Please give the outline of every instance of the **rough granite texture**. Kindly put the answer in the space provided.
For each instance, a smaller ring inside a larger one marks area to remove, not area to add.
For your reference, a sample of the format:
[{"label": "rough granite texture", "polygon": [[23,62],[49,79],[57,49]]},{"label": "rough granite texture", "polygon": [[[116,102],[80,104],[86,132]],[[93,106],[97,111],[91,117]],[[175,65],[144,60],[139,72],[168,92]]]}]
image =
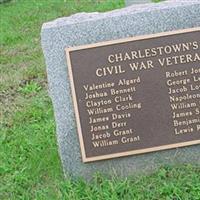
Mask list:
[{"label": "rough granite texture", "polygon": [[65,175],[80,176],[89,179],[96,171],[109,174],[116,174],[119,176],[126,176],[138,173],[151,171],[164,164],[172,165],[178,163],[195,163],[200,165],[200,145],[193,146],[170,150],[131,156],[89,163],[82,163],[74,113],[72,102],[66,59],[64,48],[69,47],[93,43],[121,38],[125,38],[131,36],[142,35],[200,26],[200,1],[176,1],[164,2],[157,4],[147,4],[132,6],[104,13],[81,13],[68,17],[61,18],[43,24],[41,34],[41,38],[42,46],[46,62],[50,95],[52,100],[55,113],[59,151]]},{"label": "rough granite texture", "polygon": [[[152,0],[125,0],[125,5],[128,6],[135,4],[143,4],[152,3],[156,3]],[[167,1],[176,2],[191,2],[189,1],[195,2],[193,1],[199,2],[200,0],[169,0]],[[166,0],[162,0],[160,1],[164,1]]]}]

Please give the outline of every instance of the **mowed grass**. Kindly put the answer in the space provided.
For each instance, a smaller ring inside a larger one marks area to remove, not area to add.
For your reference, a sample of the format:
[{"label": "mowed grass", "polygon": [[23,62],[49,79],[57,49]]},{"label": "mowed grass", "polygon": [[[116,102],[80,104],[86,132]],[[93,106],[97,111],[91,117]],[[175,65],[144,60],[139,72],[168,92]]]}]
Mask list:
[{"label": "mowed grass", "polygon": [[165,166],[153,174],[147,175],[130,177],[126,179],[122,179],[115,177],[109,178],[96,174],[90,184],[81,179],[75,180],[64,180],[56,142],[55,124],[51,102],[48,96],[45,65],[40,45],[40,31],[42,23],[60,17],[69,15],[78,12],[105,11],[125,6],[122,0],[87,0],[83,1],[57,0],[15,0],[0,5],[0,39],[1,47],[0,51],[1,55],[0,60],[0,200],[15,199],[43,199],[96,200],[126,200],[130,199],[143,200],[200,200],[200,171],[199,166],[175,166],[173,167]]}]

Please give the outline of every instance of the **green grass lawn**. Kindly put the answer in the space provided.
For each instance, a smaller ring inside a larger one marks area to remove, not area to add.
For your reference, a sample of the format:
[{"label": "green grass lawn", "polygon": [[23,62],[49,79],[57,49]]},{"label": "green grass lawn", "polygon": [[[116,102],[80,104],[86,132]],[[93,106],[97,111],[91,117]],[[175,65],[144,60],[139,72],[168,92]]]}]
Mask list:
[{"label": "green grass lawn", "polygon": [[51,102],[48,96],[45,65],[40,44],[40,31],[42,23],[60,17],[83,11],[104,11],[125,6],[122,0],[54,0],[15,0],[0,5],[0,39],[1,47],[0,51],[1,55],[0,60],[0,200],[15,199],[42,199],[62,199],[77,200],[81,199],[90,200],[115,200],[119,199],[154,200],[200,200],[200,168],[196,166],[175,166],[173,167],[165,166],[153,174],[146,176],[137,176],[126,179],[121,179],[114,177],[110,179],[101,175],[95,175],[91,183],[87,183],[80,179],[75,181],[69,180],[64,180],[61,165],[58,155],[55,132],[55,124]]}]

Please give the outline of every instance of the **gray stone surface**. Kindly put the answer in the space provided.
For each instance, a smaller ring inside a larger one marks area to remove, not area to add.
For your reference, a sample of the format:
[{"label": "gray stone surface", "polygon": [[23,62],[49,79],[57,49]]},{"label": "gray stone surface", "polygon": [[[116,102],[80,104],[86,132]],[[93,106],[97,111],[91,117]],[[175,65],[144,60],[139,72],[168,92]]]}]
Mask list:
[{"label": "gray stone surface", "polygon": [[[152,0],[125,0],[125,5],[128,6],[135,4],[141,4],[154,3],[154,1]],[[187,2],[185,3],[190,2],[192,1],[193,2],[197,1],[195,2],[199,2],[200,0],[169,0],[167,1],[176,2]],[[166,0],[161,0],[161,2],[164,1]]]},{"label": "gray stone surface", "polygon": [[157,4],[151,4],[132,6],[104,13],[82,13],[67,17],[57,19],[43,24],[41,34],[41,38],[42,46],[46,62],[50,95],[52,100],[55,113],[59,151],[65,175],[82,176],[86,178],[90,178],[97,171],[104,173],[116,174],[119,176],[124,176],[131,175],[135,173],[150,171],[166,164],[171,165],[178,163],[193,163],[200,164],[200,145],[145,154],[83,164],[81,160],[81,156],[77,134],[69,82],[65,53],[64,48],[80,45],[88,44],[132,36],[148,34],[200,26],[200,1],[180,1],[172,3],[171,1]]}]

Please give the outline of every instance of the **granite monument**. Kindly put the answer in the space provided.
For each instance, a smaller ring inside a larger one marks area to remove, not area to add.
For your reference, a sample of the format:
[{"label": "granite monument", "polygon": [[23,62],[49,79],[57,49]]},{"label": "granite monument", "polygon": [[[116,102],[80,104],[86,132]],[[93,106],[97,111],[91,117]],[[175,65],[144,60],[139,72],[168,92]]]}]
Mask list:
[{"label": "granite monument", "polygon": [[[194,163],[200,165],[200,144],[190,146],[146,153],[106,159],[100,161],[94,160],[84,163],[81,154],[81,145],[78,134],[77,128],[77,120],[75,117],[75,111],[73,95],[73,91],[70,84],[69,71],[69,56],[67,59],[65,50],[71,48],[84,45],[92,45],[97,43],[141,36],[180,30],[198,28],[200,25],[200,1],[167,1],[157,4],[147,4],[128,7],[103,13],[80,13],[67,17],[60,18],[43,24],[41,32],[41,41],[46,63],[50,96],[52,100],[55,115],[58,146],[61,159],[65,175],[70,175],[74,177],[80,176],[89,179],[94,173],[99,172],[110,174],[116,174],[119,176],[126,176],[144,172],[151,171],[165,164],[172,165],[177,163],[181,164],[188,163]],[[75,62],[82,59],[82,54],[78,54],[76,58],[70,61]],[[88,121],[81,115],[82,125]],[[198,72],[199,66],[199,62],[196,66]],[[195,43],[191,43],[191,45],[195,48]],[[94,63],[91,58],[91,67]],[[72,70],[75,65],[72,63]],[[149,76],[151,80],[153,74]],[[197,141],[200,136],[196,136]],[[89,54],[86,58],[90,58]],[[198,63],[198,55],[196,60]],[[142,126],[146,126],[145,122]]]}]

